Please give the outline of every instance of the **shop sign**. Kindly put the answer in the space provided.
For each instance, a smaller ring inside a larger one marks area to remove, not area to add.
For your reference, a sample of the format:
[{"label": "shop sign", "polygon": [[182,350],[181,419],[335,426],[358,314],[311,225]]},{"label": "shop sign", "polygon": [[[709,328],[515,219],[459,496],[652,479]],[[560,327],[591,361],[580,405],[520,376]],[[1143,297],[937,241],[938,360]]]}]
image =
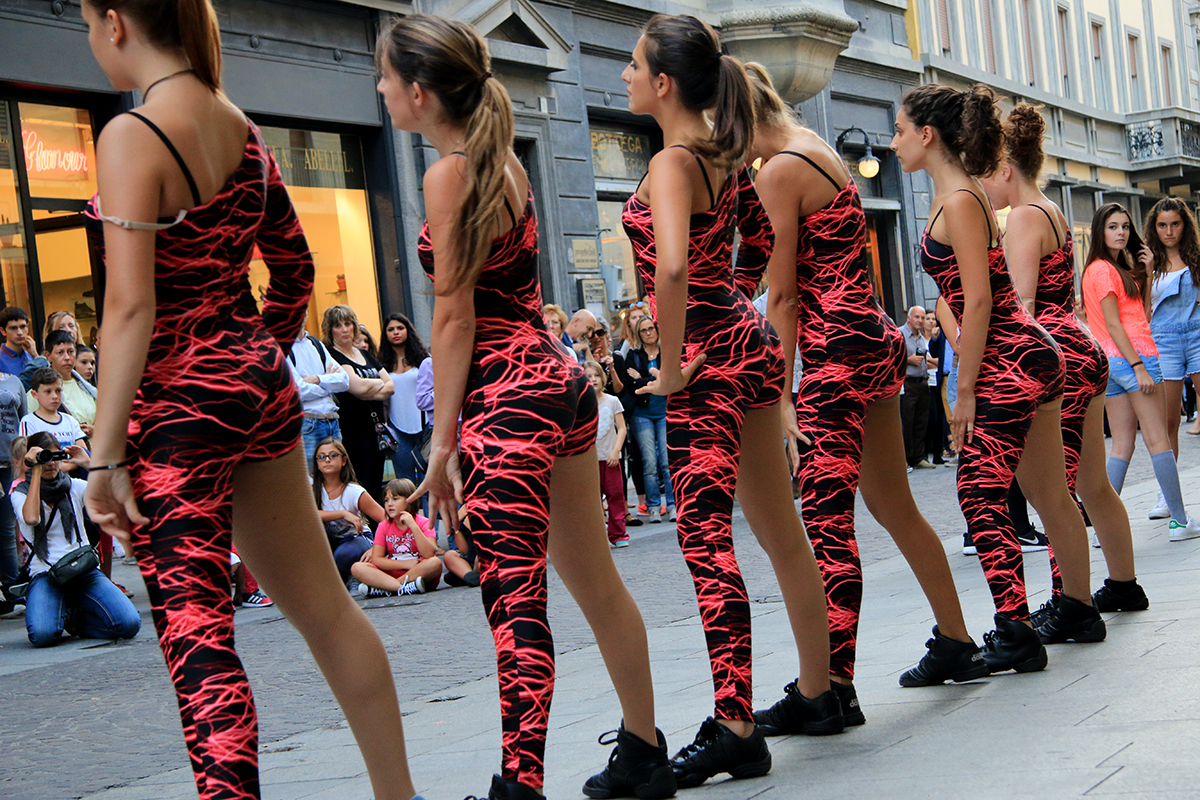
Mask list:
[{"label": "shop sign", "polygon": [[345,134],[333,134],[263,127],[262,131],[266,142],[279,168],[285,184],[296,187],[366,189],[362,155],[357,137]]},{"label": "shop sign", "polygon": [[78,129],[73,127],[40,129],[23,127],[22,134],[26,169],[31,179],[67,181],[87,180],[89,165],[88,154],[80,140]]},{"label": "shop sign", "polygon": [[595,177],[636,180],[640,180],[647,171],[651,155],[650,146],[650,136],[643,134],[592,128],[591,133],[594,173]]},{"label": "shop sign", "polygon": [[596,272],[599,268],[599,254],[595,239],[571,239],[572,248],[568,255],[576,271]]}]

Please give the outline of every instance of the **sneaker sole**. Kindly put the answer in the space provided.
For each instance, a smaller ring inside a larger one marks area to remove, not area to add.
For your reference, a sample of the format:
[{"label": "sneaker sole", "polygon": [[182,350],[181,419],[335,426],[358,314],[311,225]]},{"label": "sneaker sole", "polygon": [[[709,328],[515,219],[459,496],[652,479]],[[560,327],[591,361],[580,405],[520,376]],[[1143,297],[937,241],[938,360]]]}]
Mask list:
[{"label": "sneaker sole", "polygon": [[964,556],[974,556],[978,555],[977,547],[965,547],[961,549]]},{"label": "sneaker sole", "polygon": [[633,787],[623,786],[612,789],[601,787],[594,787],[585,782],[582,791],[584,795],[595,800],[609,800],[613,798],[636,797],[640,800],[662,800],[675,796],[677,788],[677,781],[672,767],[668,764],[655,770],[647,781]]},{"label": "sneaker sole", "polygon": [[824,736],[840,734],[844,732],[846,725],[844,716],[839,719],[837,716],[814,722],[808,722],[803,725],[801,731],[805,736]]},{"label": "sneaker sole", "polygon": [[1147,597],[1145,600],[1130,604],[1123,604],[1119,603],[1111,607],[1105,606],[1104,607],[1093,598],[1093,604],[1097,611],[1103,613],[1132,612],[1148,610],[1150,604]]},{"label": "sneaker sole", "polygon": [[1181,542],[1191,540],[1196,538],[1200,538],[1200,531],[1194,532],[1177,534],[1173,532],[1168,535],[1171,542]]},{"label": "sneaker sole", "polygon": [[1161,512],[1152,512],[1148,514],[1148,520],[1156,520],[1169,519],[1171,516],[1169,510]]},{"label": "sneaker sole", "polygon": [[1085,631],[1074,632],[1060,637],[1049,638],[1045,637],[1039,632],[1039,637],[1043,644],[1057,644],[1074,642],[1082,644],[1103,642],[1106,637],[1106,627],[1105,622],[1101,619],[1096,621]]},{"label": "sneaker sole", "polygon": [[1036,544],[1032,545],[1028,545],[1021,543],[1021,553],[1027,553],[1047,551],[1049,549],[1047,545]]},{"label": "sneaker sole", "polygon": [[729,773],[734,779],[744,779],[764,776],[770,772],[772,765],[772,757],[768,754],[766,758],[760,761],[741,765],[730,770]]},{"label": "sneaker sole", "polygon": [[1015,665],[999,667],[994,669],[989,665],[989,674],[999,674],[1010,670],[1020,673],[1029,673],[1044,670],[1048,664],[1048,654],[1044,645],[1041,646],[1037,655]]}]

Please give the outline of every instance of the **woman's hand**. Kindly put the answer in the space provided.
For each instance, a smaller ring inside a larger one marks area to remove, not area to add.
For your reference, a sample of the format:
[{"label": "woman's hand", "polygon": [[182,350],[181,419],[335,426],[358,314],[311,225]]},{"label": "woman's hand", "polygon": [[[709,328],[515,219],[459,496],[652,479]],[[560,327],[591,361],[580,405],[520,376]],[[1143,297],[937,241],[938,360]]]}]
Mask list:
[{"label": "woman's hand", "polygon": [[780,403],[783,430],[785,437],[788,457],[792,467],[793,476],[798,474],[799,464],[799,451],[798,442],[802,442],[806,445],[811,445],[812,441],[799,430],[797,416],[794,404],[785,400]]},{"label": "woman's hand", "polygon": [[964,392],[960,390],[957,397],[953,412],[952,434],[957,447],[960,453],[965,444],[973,442],[974,434],[976,407],[976,398],[973,392]]},{"label": "woman's hand", "polygon": [[28,449],[24,457],[24,463],[27,468],[32,468],[37,466],[37,455],[44,449],[40,447],[35,446]]},{"label": "woman's hand", "polygon": [[618,450],[610,453],[606,460],[607,465],[611,467],[617,467],[620,463],[620,451]]},{"label": "woman's hand", "polygon": [[1143,245],[1137,256],[1138,260],[1142,266],[1147,277],[1152,278],[1154,273],[1155,263],[1154,255],[1148,246]]},{"label": "woman's hand", "polygon": [[1138,384],[1138,390],[1145,395],[1150,395],[1155,394],[1156,384],[1144,364],[1137,364],[1133,368]]},{"label": "woman's hand", "polygon": [[364,563],[373,564],[373,548],[369,548],[368,550],[364,552],[362,556],[360,557],[359,562]]},{"label": "woman's hand", "polygon": [[357,511],[343,511],[344,519],[354,525],[357,533],[361,534],[363,530],[363,521],[361,516]]},{"label": "woman's hand", "polygon": [[84,500],[88,516],[105,532],[121,543],[126,552],[132,552],[131,541],[133,525],[147,525],[151,522],[139,510],[127,467],[90,472]]},{"label": "woman's hand", "polygon": [[457,450],[434,447],[431,451],[426,476],[418,488],[406,501],[412,506],[425,494],[429,494],[431,515],[435,520],[440,516],[448,533],[457,531],[460,518],[459,508],[463,501],[463,487]]},{"label": "woman's hand", "polygon": [[706,361],[706,355],[702,352],[681,369],[676,370],[651,368],[650,372],[653,377],[649,383],[637,390],[636,394],[653,394],[665,396],[679,391],[686,387],[690,382],[696,371]]},{"label": "woman's hand", "polygon": [[635,380],[639,379],[643,376],[636,370],[631,367],[626,369],[626,371],[629,377]]},{"label": "woman's hand", "polygon": [[81,468],[88,468],[90,465],[90,455],[86,449],[77,445],[68,445],[65,449],[70,456],[69,462]]}]

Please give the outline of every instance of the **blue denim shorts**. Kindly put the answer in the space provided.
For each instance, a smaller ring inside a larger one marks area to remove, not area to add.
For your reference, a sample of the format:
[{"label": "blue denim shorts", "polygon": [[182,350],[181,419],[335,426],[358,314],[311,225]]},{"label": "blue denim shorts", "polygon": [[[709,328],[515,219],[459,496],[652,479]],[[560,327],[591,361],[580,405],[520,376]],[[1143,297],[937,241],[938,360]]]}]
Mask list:
[{"label": "blue denim shorts", "polygon": [[1152,331],[1153,338],[1159,353],[1159,361],[1164,380],[1181,381],[1188,375],[1200,372],[1200,329],[1186,329],[1190,326],[1173,325],[1165,330]]},{"label": "blue denim shorts", "polygon": [[[1138,383],[1135,371],[1125,359],[1111,356],[1108,358],[1109,368],[1109,379],[1106,391],[1106,397],[1113,397],[1138,391]],[[1164,379],[1159,366],[1159,359],[1154,356],[1138,354],[1155,384],[1161,383]]]}]

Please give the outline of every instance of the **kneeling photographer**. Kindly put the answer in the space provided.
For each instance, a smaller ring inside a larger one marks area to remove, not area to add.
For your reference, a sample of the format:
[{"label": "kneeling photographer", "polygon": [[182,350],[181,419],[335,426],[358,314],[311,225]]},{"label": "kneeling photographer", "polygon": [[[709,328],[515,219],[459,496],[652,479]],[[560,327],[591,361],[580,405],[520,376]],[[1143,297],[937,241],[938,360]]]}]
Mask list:
[{"label": "kneeling photographer", "polygon": [[[28,583],[24,589],[26,608],[25,620],[29,639],[36,648],[56,642],[64,632],[86,638],[113,639],[134,637],[140,629],[141,618],[131,601],[98,569],[99,563],[86,531],[83,498],[87,483],[69,476],[59,468],[65,461],[86,469],[90,460],[86,449],[73,445],[62,450],[52,434],[38,431],[27,438],[24,457],[25,479],[13,489],[10,498],[15,513]],[[14,463],[19,455],[19,440],[14,443]]]}]

